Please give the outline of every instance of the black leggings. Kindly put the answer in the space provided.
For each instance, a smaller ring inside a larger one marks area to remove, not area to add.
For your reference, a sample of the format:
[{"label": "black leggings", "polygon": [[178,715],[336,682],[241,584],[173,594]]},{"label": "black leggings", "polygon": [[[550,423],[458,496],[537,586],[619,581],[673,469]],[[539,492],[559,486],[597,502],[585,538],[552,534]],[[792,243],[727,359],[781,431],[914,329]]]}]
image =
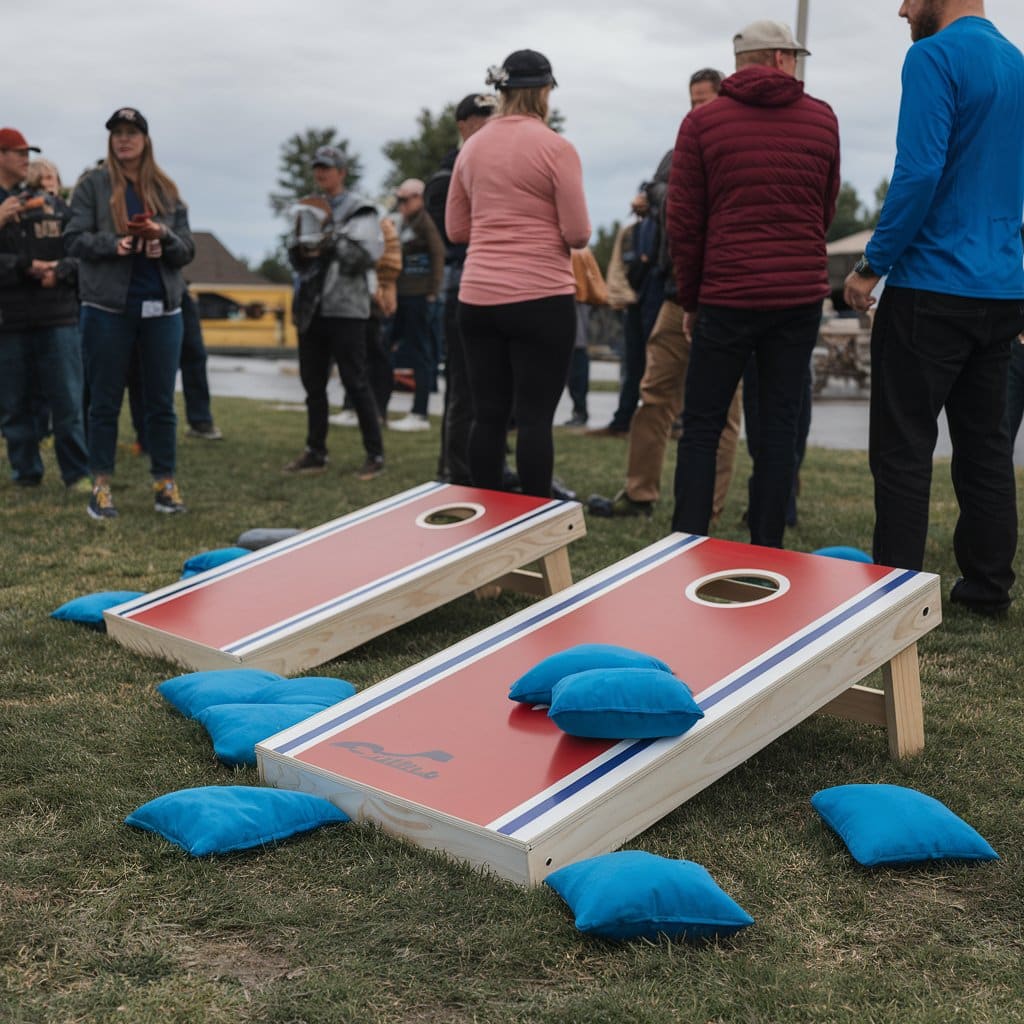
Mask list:
[{"label": "black leggings", "polygon": [[501,490],[507,428],[513,416],[517,427],[516,466],[524,494],[550,498],[554,458],[552,427],[555,410],[566,383],[575,334],[574,296],[570,294],[486,307],[459,303],[459,322],[463,337],[474,415],[469,444],[469,465],[474,486]]}]

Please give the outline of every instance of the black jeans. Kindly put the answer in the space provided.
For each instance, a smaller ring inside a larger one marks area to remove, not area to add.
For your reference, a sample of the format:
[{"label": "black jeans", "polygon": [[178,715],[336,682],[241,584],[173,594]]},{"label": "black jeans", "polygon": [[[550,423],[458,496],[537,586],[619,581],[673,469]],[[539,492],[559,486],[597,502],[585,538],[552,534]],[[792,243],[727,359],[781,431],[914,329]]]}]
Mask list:
[{"label": "black jeans", "polygon": [[398,341],[403,345],[409,365],[414,372],[415,388],[412,411],[416,415],[427,415],[429,398],[436,376],[437,368],[431,332],[430,319],[431,312],[425,295],[399,295],[392,331],[392,342]]},{"label": "black jeans", "polygon": [[871,339],[872,367],[869,454],[875,489],[874,557],[878,563],[915,570],[922,569],[928,528],[930,484],[939,410],[945,407],[953,449],[951,474],[960,512],[954,535],[954,550],[964,581],[957,594],[970,603],[1006,606],[1014,576],[1011,566],[1016,549],[1017,521],[1010,438],[1004,417],[1010,340],[1024,328],[1024,302],[970,298],[889,286],[880,299]]},{"label": "black jeans", "polygon": [[775,310],[753,310],[704,305],[698,311],[685,387],[683,433],[679,443],[675,482],[673,529],[707,536],[712,512],[717,446],[733,396],[751,355],[756,355],[760,434],[751,487],[750,530],[752,543],[774,547],[782,547],[786,508],[793,482],[798,425],[806,372],[819,329],[821,302]]},{"label": "black jeans", "polygon": [[367,320],[351,318],[323,317],[317,315],[308,330],[300,335],[298,350],[301,381],[306,393],[307,417],[307,447],[317,454],[327,454],[328,410],[327,386],[332,358],[337,363],[340,378],[356,412],[366,454],[372,458],[383,455],[381,431],[376,404],[367,379],[365,335]]},{"label": "black jeans", "polygon": [[634,303],[626,307],[623,319],[624,350],[621,364],[622,370],[618,404],[609,426],[614,431],[627,432],[638,403],[640,395],[640,383],[644,374],[646,359],[646,344],[647,338],[643,333],[641,308],[639,303]]},{"label": "black jeans", "polygon": [[557,404],[566,382],[575,334],[576,319],[574,295],[563,295],[487,307],[459,303],[459,321],[462,332],[474,410],[469,450],[470,469],[474,485],[498,490],[502,488],[506,433],[510,417],[514,416],[517,427],[516,466],[524,494],[550,498],[554,456],[552,424]]},{"label": "black jeans", "polygon": [[445,270],[456,283],[446,291],[444,328],[446,352],[445,359],[445,389],[438,474],[440,478],[454,484],[469,485],[471,481],[468,456],[470,435],[473,419],[472,401],[464,343],[458,321],[458,283],[461,273],[450,267]]},{"label": "black jeans", "polygon": [[[795,451],[795,463],[793,483],[787,504],[785,518],[786,526],[795,526],[798,520],[797,503],[799,484],[799,471],[805,456],[812,416],[813,378],[810,363],[805,372]],[[760,420],[757,381],[756,356],[750,360],[745,369],[743,379],[743,417],[748,451],[752,462],[756,463],[760,439]],[[753,475],[748,481],[748,520],[754,500],[753,485]]]}]

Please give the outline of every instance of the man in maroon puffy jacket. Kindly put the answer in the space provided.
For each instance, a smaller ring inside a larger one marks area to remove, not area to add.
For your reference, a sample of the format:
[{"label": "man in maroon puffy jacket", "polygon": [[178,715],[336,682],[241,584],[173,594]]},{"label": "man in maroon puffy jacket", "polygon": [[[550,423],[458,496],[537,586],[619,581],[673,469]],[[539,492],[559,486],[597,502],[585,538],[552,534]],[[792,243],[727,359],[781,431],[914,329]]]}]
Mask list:
[{"label": "man in maroon puffy jacket", "polygon": [[804,376],[817,336],[823,299],[830,293],[824,235],[833,217],[840,183],[838,124],[830,106],[807,95],[795,75],[798,55],[808,53],[785,24],[759,20],[734,36],[737,71],[723,82],[719,99],[686,115],[677,136],[668,196],[668,234],[686,330],[692,333],[692,351],[685,392],[683,430],[676,469],[673,529],[707,535],[712,508],[716,449],[732,397],[751,354],[756,355],[761,435],[752,481],[749,523],[752,543],[782,547],[786,506],[794,474],[797,425]]}]

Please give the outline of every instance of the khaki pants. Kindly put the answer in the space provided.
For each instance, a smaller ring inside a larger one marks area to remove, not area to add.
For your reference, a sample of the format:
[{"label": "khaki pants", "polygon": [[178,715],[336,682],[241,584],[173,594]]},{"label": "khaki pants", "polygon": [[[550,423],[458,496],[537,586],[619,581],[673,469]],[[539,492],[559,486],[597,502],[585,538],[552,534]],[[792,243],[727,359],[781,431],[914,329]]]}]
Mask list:
[{"label": "khaki pants", "polygon": [[[653,502],[659,499],[661,474],[672,425],[682,410],[686,376],[690,354],[690,341],[683,335],[683,309],[677,303],[666,300],[661,307],[646,347],[646,367],[640,389],[641,403],[634,414],[630,426],[626,494],[634,502]],[[741,423],[742,382],[733,398],[717,450],[716,473],[712,520],[716,521],[724,507],[733,471]]]}]

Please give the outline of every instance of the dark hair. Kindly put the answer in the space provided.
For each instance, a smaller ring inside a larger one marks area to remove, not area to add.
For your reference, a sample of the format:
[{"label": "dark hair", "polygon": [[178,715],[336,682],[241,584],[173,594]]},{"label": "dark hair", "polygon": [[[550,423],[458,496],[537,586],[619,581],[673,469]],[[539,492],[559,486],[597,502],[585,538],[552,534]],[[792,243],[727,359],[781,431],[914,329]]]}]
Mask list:
[{"label": "dark hair", "polygon": [[689,83],[692,86],[702,82],[709,82],[716,91],[719,91],[724,77],[722,73],[712,68],[703,68],[692,74]]}]

